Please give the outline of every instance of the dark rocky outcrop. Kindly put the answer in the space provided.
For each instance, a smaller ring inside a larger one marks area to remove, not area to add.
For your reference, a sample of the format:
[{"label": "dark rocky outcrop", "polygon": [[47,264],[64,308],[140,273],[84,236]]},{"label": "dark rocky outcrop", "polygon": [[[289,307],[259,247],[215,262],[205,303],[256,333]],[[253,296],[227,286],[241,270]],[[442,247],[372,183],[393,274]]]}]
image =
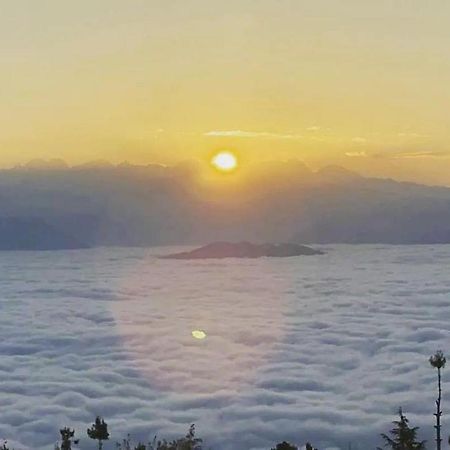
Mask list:
[{"label": "dark rocky outcrop", "polygon": [[276,257],[289,257],[309,255],[317,255],[324,254],[320,251],[306,246],[295,244],[255,244],[247,242],[234,243],[224,242],[215,242],[193,250],[164,256],[161,258],[170,259],[179,259],[183,260],[198,259],[245,258]]}]

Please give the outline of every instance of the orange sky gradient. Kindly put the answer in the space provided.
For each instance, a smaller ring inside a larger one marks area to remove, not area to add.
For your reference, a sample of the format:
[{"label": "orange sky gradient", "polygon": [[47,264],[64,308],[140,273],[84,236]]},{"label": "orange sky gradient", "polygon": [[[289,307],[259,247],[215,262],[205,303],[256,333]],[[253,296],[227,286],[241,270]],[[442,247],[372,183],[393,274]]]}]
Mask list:
[{"label": "orange sky gradient", "polygon": [[179,0],[83,0],[72,2],[23,0],[18,2],[0,1],[2,20],[0,31],[0,93],[0,167],[10,167],[35,158],[62,158],[72,165],[101,158],[116,163],[125,160],[138,164],[157,163],[172,164],[190,158],[205,159],[218,149],[238,152],[243,163],[298,158],[314,169],[329,164],[341,165],[366,175],[450,186],[450,134],[448,106],[450,102],[450,3],[433,1],[297,0],[192,0],[188,2]]}]

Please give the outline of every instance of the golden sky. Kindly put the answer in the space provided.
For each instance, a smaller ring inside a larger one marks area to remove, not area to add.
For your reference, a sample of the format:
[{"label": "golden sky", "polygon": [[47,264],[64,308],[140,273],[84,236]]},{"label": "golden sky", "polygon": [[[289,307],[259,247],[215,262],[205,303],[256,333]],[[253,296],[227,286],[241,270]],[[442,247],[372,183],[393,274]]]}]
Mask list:
[{"label": "golden sky", "polygon": [[299,158],[313,168],[336,163],[364,174],[450,185],[450,2],[443,0],[76,0],[0,0],[0,166],[7,167],[35,158],[62,158],[71,164],[97,159],[143,163],[170,163],[188,158],[203,158],[215,149],[234,149],[250,161]]}]

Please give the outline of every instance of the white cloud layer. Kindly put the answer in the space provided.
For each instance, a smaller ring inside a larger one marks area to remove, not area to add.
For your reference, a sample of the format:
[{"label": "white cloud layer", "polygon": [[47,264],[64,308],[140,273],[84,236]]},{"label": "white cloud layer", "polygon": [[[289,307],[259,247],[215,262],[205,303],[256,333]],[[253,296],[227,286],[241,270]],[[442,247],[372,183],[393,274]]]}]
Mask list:
[{"label": "white cloud layer", "polygon": [[[58,427],[72,425],[82,434],[97,413],[105,416],[117,441],[129,432],[137,439],[147,440],[156,435],[183,434],[190,423],[196,422],[199,433],[214,450],[243,450],[270,449],[272,444],[284,439],[299,443],[310,439],[319,449],[333,448],[346,449],[350,441],[353,449],[363,450],[380,444],[378,433],[387,430],[398,406],[402,406],[414,425],[422,426],[422,436],[431,440],[435,390],[435,372],[428,366],[427,357],[438,348],[447,349],[450,335],[450,284],[447,271],[450,260],[450,246],[329,246],[326,256],[280,259],[205,261],[192,262],[154,259],[155,249],[102,249],[83,251],[35,253],[0,253],[1,282],[0,287],[0,438],[7,438],[19,448],[50,449],[58,436]],[[193,339],[192,330],[205,330],[206,340]],[[450,369],[443,372],[446,392],[450,378]],[[82,435],[81,448],[93,447]]]}]

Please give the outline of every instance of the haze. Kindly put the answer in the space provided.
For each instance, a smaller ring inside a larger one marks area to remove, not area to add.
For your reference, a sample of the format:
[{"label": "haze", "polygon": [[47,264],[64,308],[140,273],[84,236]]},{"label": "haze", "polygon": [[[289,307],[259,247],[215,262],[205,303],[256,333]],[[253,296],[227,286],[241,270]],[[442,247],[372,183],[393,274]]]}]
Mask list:
[{"label": "haze", "polygon": [[95,159],[106,159],[114,163],[126,160],[138,164],[158,163],[171,164],[190,158],[206,159],[212,151],[224,149],[239,152],[244,163],[296,158],[315,168],[335,163],[368,176],[377,176],[435,184],[450,185],[450,160],[448,120],[450,69],[450,4],[434,0],[430,2],[348,1],[231,0],[224,2],[202,0],[180,1],[155,1],[81,0],[77,2],[0,0],[2,23],[0,30],[0,94],[0,167],[10,167],[35,158],[63,158],[72,165]]}]

